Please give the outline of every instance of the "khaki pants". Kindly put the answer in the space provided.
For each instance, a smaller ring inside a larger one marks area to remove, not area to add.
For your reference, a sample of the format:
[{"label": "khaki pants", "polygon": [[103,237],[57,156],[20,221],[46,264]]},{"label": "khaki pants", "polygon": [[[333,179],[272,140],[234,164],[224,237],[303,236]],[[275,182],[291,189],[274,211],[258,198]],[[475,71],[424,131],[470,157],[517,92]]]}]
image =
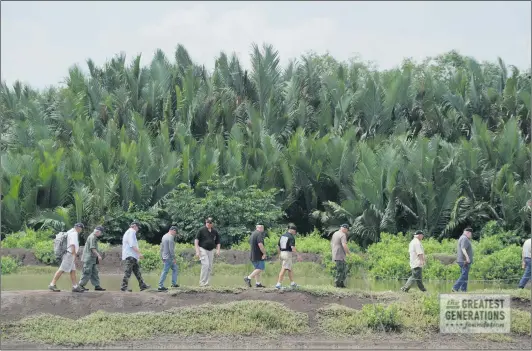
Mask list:
[{"label": "khaki pants", "polygon": [[213,250],[206,250],[200,247],[199,249],[200,251],[201,270],[200,277],[200,286],[206,286],[209,284],[210,276],[212,271],[213,259],[214,254]]}]

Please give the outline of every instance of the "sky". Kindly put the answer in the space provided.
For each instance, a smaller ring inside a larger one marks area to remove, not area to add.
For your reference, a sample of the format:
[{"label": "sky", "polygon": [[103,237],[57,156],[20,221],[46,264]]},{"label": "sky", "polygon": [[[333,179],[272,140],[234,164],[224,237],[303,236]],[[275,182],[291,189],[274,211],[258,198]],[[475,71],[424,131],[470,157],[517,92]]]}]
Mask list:
[{"label": "sky", "polygon": [[320,54],[328,53],[340,61],[354,57],[373,62],[379,69],[389,69],[401,64],[406,57],[419,61],[453,50],[481,61],[496,61],[499,56],[509,65],[514,65],[521,69],[528,69],[531,64],[531,1],[511,2],[467,2],[463,1],[441,2],[424,1],[410,2],[142,2],[45,2],[1,2],[1,35],[0,76],[8,85],[18,80],[39,89],[62,82],[75,63],[86,70],[86,62],[90,57],[97,65],[101,65],[118,53],[125,52],[128,63],[138,54],[142,52],[142,64],[149,64],[156,49],[162,49],[172,61],[177,44],[182,44],[195,62],[212,69],[216,58],[222,50],[228,54],[236,53],[244,67],[248,68],[252,43],[273,45],[279,52],[282,65],[311,51]]}]

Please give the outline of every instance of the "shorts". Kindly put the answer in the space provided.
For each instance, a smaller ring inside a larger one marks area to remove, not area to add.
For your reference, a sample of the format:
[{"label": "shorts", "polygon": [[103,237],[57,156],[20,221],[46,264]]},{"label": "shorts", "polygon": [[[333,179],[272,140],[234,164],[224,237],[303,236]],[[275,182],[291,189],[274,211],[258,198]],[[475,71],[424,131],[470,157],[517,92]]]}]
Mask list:
[{"label": "shorts", "polygon": [[252,261],[252,263],[255,269],[263,270],[264,272],[265,268],[265,261],[263,260],[259,261]]},{"label": "shorts", "polygon": [[292,252],[288,251],[281,251],[280,256],[282,263],[282,268],[286,269],[291,271],[293,262],[292,261]]},{"label": "shorts", "polygon": [[72,271],[76,271],[76,268],[74,256],[69,252],[66,252],[63,256],[59,270],[63,271],[68,273]]}]

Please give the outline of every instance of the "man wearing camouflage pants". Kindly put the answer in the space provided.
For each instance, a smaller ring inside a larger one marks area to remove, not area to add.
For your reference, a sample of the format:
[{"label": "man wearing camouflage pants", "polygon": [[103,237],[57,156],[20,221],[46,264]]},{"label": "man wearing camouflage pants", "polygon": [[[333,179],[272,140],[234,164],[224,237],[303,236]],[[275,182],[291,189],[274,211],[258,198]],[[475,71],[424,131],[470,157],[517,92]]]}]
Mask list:
[{"label": "man wearing camouflage pants", "polygon": [[89,235],[86,241],[83,252],[83,266],[82,275],[78,285],[84,290],[87,291],[85,287],[89,280],[90,280],[96,291],[103,291],[107,290],[103,288],[100,285],[98,266],[102,259],[100,252],[98,249],[98,239],[103,233],[104,228],[101,226],[97,226],[91,235]]},{"label": "man wearing camouflage pants", "polygon": [[346,257],[350,253],[347,244],[347,234],[349,230],[349,226],[347,224],[343,224],[338,231],[334,233],[331,239],[332,259],[335,263],[335,286],[339,288],[346,288],[345,282],[347,277],[347,265],[345,261]]},{"label": "man wearing camouflage pants", "polygon": [[139,226],[138,222],[133,222],[123,236],[122,249],[122,260],[125,261],[125,271],[121,287],[121,291],[125,291],[132,292],[128,289],[128,284],[132,271],[138,281],[140,290],[142,291],[151,288],[143,280],[138,261],[144,257],[140,252],[138,245],[136,234],[139,230]]}]

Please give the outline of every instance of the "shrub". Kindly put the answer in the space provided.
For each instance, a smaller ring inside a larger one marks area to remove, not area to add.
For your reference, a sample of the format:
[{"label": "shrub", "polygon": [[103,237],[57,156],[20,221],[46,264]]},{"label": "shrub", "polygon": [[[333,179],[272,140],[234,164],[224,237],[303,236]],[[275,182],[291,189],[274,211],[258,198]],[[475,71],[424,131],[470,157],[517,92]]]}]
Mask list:
[{"label": "shrub", "polygon": [[36,231],[31,229],[26,229],[23,231],[17,232],[6,235],[5,239],[2,242],[2,247],[7,248],[21,248],[30,249],[34,248],[37,243],[44,241],[49,240],[56,234],[51,230]]},{"label": "shrub", "polygon": [[394,304],[386,306],[383,304],[375,304],[371,305],[364,305],[362,309],[362,316],[366,321],[368,327],[374,330],[381,331],[398,331],[401,325],[400,320],[398,313],[398,307]]},{"label": "shrub", "polygon": [[33,251],[37,259],[41,262],[45,264],[51,265],[57,263],[55,254],[54,253],[54,246],[53,241],[49,240],[43,241],[37,243],[34,248]]},{"label": "shrub", "polygon": [[19,266],[19,262],[14,258],[9,256],[2,256],[1,259],[1,265],[0,274],[4,275],[14,273],[16,272]]},{"label": "shrub", "polygon": [[[144,257],[138,262],[141,268],[146,271],[162,270],[163,266],[162,260],[160,256],[160,245],[152,245],[143,240],[139,240],[138,242],[140,250]],[[176,256],[176,261],[179,267],[183,269],[187,267],[187,264],[183,258],[177,255]]]},{"label": "shrub", "polygon": [[133,220],[139,222],[139,232],[136,237],[152,242],[158,242],[167,229],[170,227],[170,222],[166,217],[167,215],[165,211],[158,209],[151,209],[147,211],[137,211],[133,205],[129,211],[117,210],[110,214],[104,222],[105,232],[104,240],[114,245],[121,244],[123,235]]},{"label": "shrub", "polygon": [[238,179],[212,180],[206,183],[197,184],[195,190],[183,184],[167,195],[162,206],[167,212],[169,217],[182,231],[179,241],[192,243],[199,228],[203,225],[203,219],[209,216],[214,218],[216,228],[220,233],[222,246],[226,247],[239,242],[247,236],[252,228],[259,222],[271,229],[282,216],[283,212],[276,202],[276,196],[278,191],[274,189],[265,191],[253,186],[242,189],[235,188],[233,185]]},{"label": "shrub", "polygon": [[471,275],[473,279],[477,278],[489,280],[496,279],[512,279],[519,280],[522,274],[521,265],[521,247],[515,245],[511,245],[490,255],[482,256],[474,256],[474,261],[471,268]]}]

